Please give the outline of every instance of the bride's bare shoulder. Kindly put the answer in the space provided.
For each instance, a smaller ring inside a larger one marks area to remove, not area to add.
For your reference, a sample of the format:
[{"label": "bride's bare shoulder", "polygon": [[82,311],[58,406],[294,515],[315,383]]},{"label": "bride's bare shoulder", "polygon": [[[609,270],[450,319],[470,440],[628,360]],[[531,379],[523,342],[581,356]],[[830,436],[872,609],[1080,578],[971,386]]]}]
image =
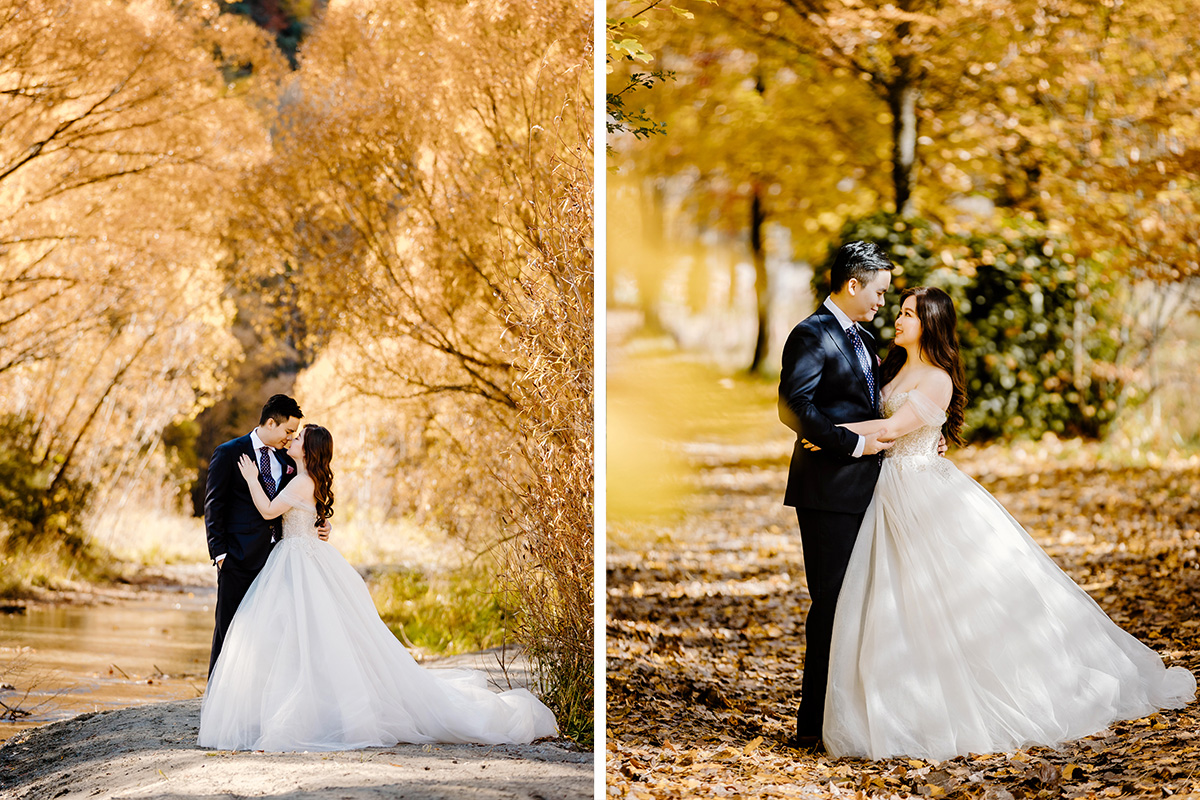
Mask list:
[{"label": "bride's bare shoulder", "polygon": [[305,500],[311,505],[315,490],[315,483],[309,475],[305,474],[299,474],[288,483],[285,490],[291,498]]},{"label": "bride's bare shoulder", "polygon": [[921,372],[915,388],[932,401],[944,409],[948,407],[953,394],[953,381],[950,375],[943,369],[936,367],[930,367]]}]

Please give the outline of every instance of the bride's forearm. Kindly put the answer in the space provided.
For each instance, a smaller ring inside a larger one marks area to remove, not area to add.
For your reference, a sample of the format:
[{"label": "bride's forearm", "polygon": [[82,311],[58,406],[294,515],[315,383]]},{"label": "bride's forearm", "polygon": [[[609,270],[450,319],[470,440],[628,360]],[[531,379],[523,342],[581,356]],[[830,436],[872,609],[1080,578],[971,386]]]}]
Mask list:
[{"label": "bride's forearm", "polygon": [[840,426],[862,436],[868,436],[877,433],[885,427],[886,420],[866,420],[857,422],[840,424]]},{"label": "bride's forearm", "polygon": [[255,481],[246,480],[247,482],[251,496],[256,508],[263,517],[267,519],[274,518],[268,514],[269,511],[270,501],[267,497],[264,489]]},{"label": "bride's forearm", "polygon": [[904,404],[897,412],[887,419],[880,421],[881,425],[878,438],[883,441],[893,441],[922,427],[925,423],[910,405]]},{"label": "bride's forearm", "polygon": [[255,506],[264,519],[273,519],[283,514],[290,506],[279,499],[272,500],[268,498],[262,486],[255,480],[246,479]]}]

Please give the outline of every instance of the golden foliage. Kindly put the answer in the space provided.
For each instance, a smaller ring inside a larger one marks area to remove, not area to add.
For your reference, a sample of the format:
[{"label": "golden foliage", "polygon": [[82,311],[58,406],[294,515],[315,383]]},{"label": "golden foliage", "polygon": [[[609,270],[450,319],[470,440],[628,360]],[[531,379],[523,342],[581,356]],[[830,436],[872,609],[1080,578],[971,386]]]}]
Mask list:
[{"label": "golden foliage", "polygon": [[300,65],[274,127],[274,157],[253,172],[234,234],[235,266],[249,292],[289,292],[299,313],[276,321],[307,353],[325,353],[326,385],[302,382],[329,409],[331,395],[378,415],[353,433],[353,440],[377,442],[395,457],[380,465],[389,478],[380,499],[397,512],[412,511],[486,548],[509,540],[525,548],[505,575],[511,592],[528,592],[518,633],[534,658],[557,665],[543,674],[578,686],[570,697],[543,686],[565,729],[583,732],[591,720],[592,559],[592,175],[590,8],[580,2],[557,0],[547,3],[435,3],[403,8],[379,1],[332,5],[300,52]]},{"label": "golden foliage", "polygon": [[[694,19],[643,36],[644,49],[676,72],[677,81],[653,89],[649,115],[668,124],[669,135],[625,149],[644,175],[702,180],[693,219],[706,227],[714,217],[728,225],[731,200],[739,208],[755,180],[771,185],[770,214],[797,233],[803,258],[824,249],[846,220],[862,214],[863,203],[877,210],[906,206],[949,227],[993,224],[963,211],[962,198],[980,196],[1002,209],[1047,223],[1072,239],[1081,256],[1094,257],[1136,277],[1176,280],[1200,272],[1200,232],[1196,227],[1195,189],[1200,178],[1200,124],[1196,117],[1200,78],[1189,60],[1196,46],[1191,24],[1200,8],[1194,0],[1156,0],[1136,3],[1023,0],[874,2],[731,0],[714,7],[696,6]],[[613,2],[614,14],[631,5]]]},{"label": "golden foliage", "polygon": [[[49,501],[56,485],[72,474],[101,488],[100,506],[153,460],[161,430],[178,414],[192,414],[218,386],[216,376],[234,352],[216,264],[222,250],[220,239],[239,171],[262,155],[267,136],[255,106],[263,100],[257,89],[279,64],[251,24],[219,14],[216,2],[177,5],[151,0],[125,4],[83,0],[69,3],[0,1],[0,394],[0,410],[34,420],[37,457],[50,467]],[[230,82],[228,77],[252,62],[257,78]]]}]

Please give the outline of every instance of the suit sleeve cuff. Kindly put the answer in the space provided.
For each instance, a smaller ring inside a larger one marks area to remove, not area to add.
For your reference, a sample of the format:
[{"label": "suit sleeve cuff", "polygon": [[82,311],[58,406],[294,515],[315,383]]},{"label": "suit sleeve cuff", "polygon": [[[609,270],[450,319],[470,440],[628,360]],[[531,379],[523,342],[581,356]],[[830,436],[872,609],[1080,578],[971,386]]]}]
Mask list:
[{"label": "suit sleeve cuff", "polygon": [[865,448],[865,444],[866,440],[864,436],[859,435],[857,444],[852,454],[852,457],[857,458],[861,457]]},{"label": "suit sleeve cuff", "polygon": [[226,556],[226,553],[221,553],[213,558],[213,562],[214,566],[219,564]]}]

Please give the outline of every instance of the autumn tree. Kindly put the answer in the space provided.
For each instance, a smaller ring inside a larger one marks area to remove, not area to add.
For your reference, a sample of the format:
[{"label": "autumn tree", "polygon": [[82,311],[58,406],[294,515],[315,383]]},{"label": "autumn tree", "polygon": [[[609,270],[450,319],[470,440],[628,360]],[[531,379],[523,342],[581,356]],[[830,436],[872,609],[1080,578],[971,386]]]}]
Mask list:
[{"label": "autumn tree", "polygon": [[[180,415],[191,415],[217,387],[214,376],[235,353],[225,332],[227,314],[217,271],[222,231],[237,175],[266,142],[251,81],[229,82],[251,64],[265,78],[277,66],[259,33],[246,23],[220,15],[215,2],[182,7],[152,1],[126,5],[79,0],[75,2],[0,2],[0,317],[0,409],[14,435],[8,442],[30,476],[19,507],[8,507],[9,550],[62,537],[79,544],[78,513],[90,498],[98,511],[154,460],[162,461],[161,434]],[[76,498],[65,489],[70,485],[93,489]]]},{"label": "autumn tree", "polygon": [[1142,3],[1046,4],[1012,45],[1015,51],[1002,88],[967,120],[977,142],[971,157],[987,159],[990,184],[1000,203],[1027,212],[1059,231],[1071,233],[1078,256],[1099,258],[1102,263],[1132,277],[1172,281],[1200,273],[1195,190],[1200,174],[1200,123],[1195,110],[1200,99],[1200,79],[1190,61],[1198,40],[1191,21],[1200,8],[1194,0],[1156,0]]},{"label": "autumn tree", "polygon": [[890,167],[893,209],[902,214],[916,214],[921,163],[919,149],[937,144],[933,120],[942,120],[939,131],[954,132],[956,115],[976,102],[963,75],[988,75],[1004,63],[1013,29],[1020,30],[1027,9],[1017,0],[983,4],[969,0],[938,2],[931,0],[902,0],[898,2],[797,2],[793,0],[741,2],[733,0],[718,7],[728,20],[747,32],[792,52],[797,59],[817,64],[831,74],[849,75],[877,105],[876,124],[887,131],[891,147],[880,165]]},{"label": "autumn tree", "polygon": [[[814,74],[814,64],[801,64],[770,44],[755,50],[746,47],[746,34],[709,13],[662,42],[663,59],[672,66],[678,80],[654,95],[652,110],[669,125],[669,135],[627,151],[628,173],[648,175],[647,183],[669,174],[681,185],[679,211],[700,230],[716,230],[743,243],[754,267],[757,314],[755,344],[748,365],[752,373],[763,367],[768,350],[768,315],[772,293],[767,270],[767,223],[774,222],[794,230],[802,237],[811,236],[821,225],[872,209],[887,194],[886,178],[873,168],[872,155],[881,143],[870,138],[874,121],[870,109],[853,96],[858,87],[844,75],[825,80]],[[633,258],[619,259],[613,267],[624,270]],[[649,258],[648,269],[659,268],[659,262]]]},{"label": "autumn tree", "polygon": [[[461,5],[443,1],[406,9],[364,0],[330,8],[300,53],[300,66],[275,125],[274,157],[252,175],[235,233],[235,268],[249,286],[293,286],[302,329],[328,379],[307,408],[335,415],[339,403],[370,401],[397,456],[386,468],[396,508],[422,514],[480,547],[505,554],[504,588],[524,599],[517,635],[540,667],[543,692],[572,735],[591,736],[592,547],[591,504],[592,404],[591,122],[589,9],[574,2]],[[335,437],[360,435],[338,427],[336,416],[329,421]]]},{"label": "autumn tree", "polygon": [[[693,89],[680,80],[678,104],[667,90],[656,95],[663,120],[695,113],[700,122],[691,129],[675,124],[675,142],[629,145],[623,161],[651,181],[738,172],[742,162],[761,163],[778,151],[797,163],[826,161],[829,176],[794,187],[776,180],[770,204],[755,203],[753,172],[729,183],[750,193],[745,237],[756,270],[760,321],[765,307],[755,209],[765,207],[794,233],[799,258],[816,259],[846,221],[892,208],[903,216],[924,218],[951,234],[1001,232],[1011,225],[1042,227],[1065,246],[1076,279],[1075,330],[1070,340],[1079,392],[1091,367],[1083,343],[1096,323],[1086,286],[1098,278],[1089,269],[1121,281],[1178,280],[1195,272],[1195,84],[1184,56],[1196,45],[1187,23],[1197,4],[1180,0],[1137,4],[1053,2],[859,3],[731,2],[697,8],[699,37],[678,31],[662,45],[677,73],[702,76]],[[752,65],[782,63],[816,98],[838,95],[837,108],[803,102],[808,131],[824,131],[849,118],[858,143],[844,148],[811,134],[806,142],[779,143],[771,136],[781,105],[762,122],[735,113],[753,87],[770,88]],[[1147,321],[1129,328],[1128,343],[1118,354],[1120,370],[1146,363],[1171,314],[1185,307],[1171,289],[1117,293],[1130,307],[1113,311],[1117,318]],[[691,217],[701,228],[712,218],[696,208],[709,190],[697,180],[684,193]],[[740,65],[727,87],[704,76],[700,66],[711,61]],[[797,203],[799,190],[817,211],[804,217],[777,213]],[[670,161],[672,144],[685,164]],[[723,153],[722,137],[734,145]],[[850,192],[832,190],[839,182]]]}]

